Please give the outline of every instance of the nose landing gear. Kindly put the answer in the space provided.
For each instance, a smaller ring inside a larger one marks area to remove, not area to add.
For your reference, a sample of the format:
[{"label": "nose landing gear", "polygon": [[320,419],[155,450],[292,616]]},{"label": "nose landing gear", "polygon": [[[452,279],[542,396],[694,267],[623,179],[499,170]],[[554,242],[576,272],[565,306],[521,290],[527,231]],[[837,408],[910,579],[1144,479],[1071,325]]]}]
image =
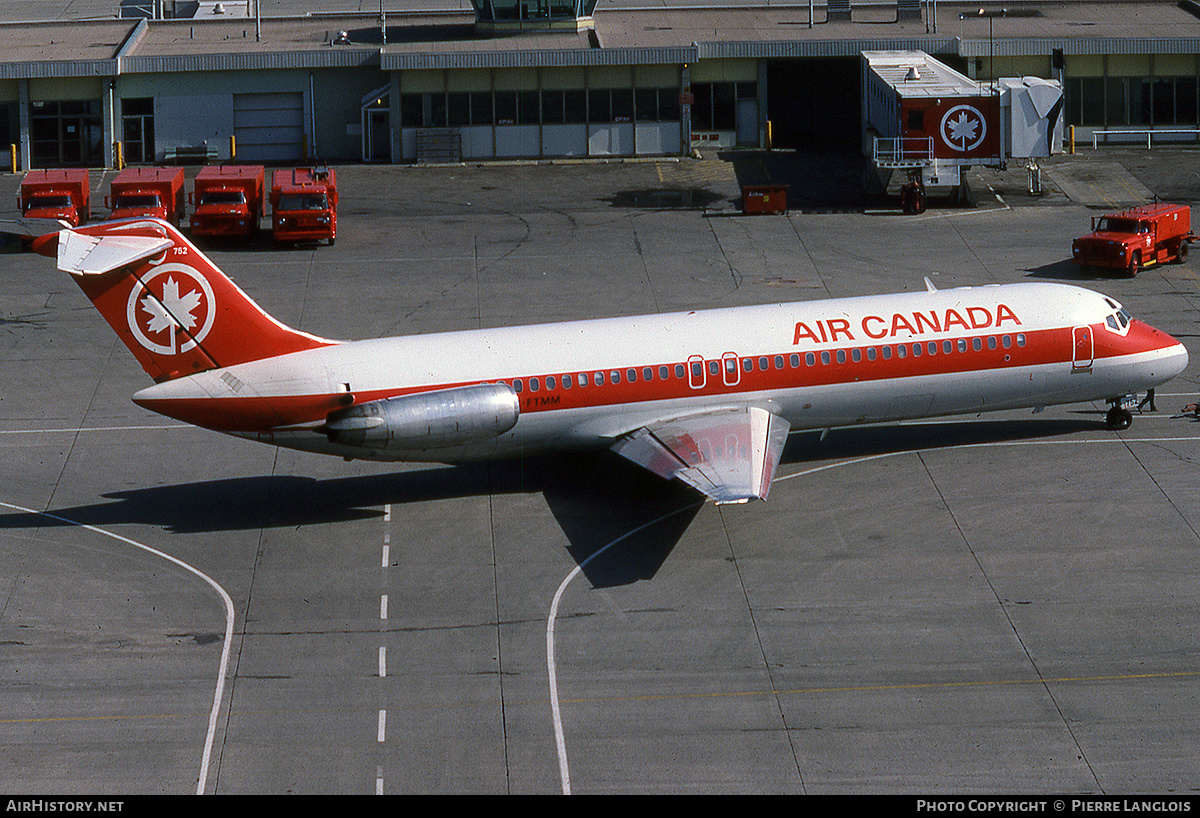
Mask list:
[{"label": "nose landing gear", "polygon": [[1129,428],[1132,423],[1133,417],[1132,413],[1128,406],[1128,396],[1108,400],[1111,405],[1105,417],[1106,429],[1117,431]]}]

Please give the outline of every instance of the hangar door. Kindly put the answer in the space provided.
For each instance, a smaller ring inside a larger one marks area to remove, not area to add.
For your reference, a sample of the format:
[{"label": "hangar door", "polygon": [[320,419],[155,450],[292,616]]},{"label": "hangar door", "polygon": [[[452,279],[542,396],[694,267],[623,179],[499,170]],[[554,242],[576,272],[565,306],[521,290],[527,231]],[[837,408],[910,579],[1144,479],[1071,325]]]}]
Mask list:
[{"label": "hangar door", "polygon": [[235,94],[233,98],[233,112],[237,159],[242,160],[264,162],[301,160],[304,156],[304,109],[303,92],[291,93],[257,93]]}]

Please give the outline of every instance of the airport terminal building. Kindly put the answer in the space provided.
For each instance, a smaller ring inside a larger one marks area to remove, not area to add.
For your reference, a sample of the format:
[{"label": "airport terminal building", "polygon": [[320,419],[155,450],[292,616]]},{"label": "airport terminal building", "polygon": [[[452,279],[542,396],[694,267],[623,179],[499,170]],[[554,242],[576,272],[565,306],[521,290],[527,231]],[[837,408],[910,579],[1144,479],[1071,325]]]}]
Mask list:
[{"label": "airport terminal building", "polygon": [[1089,141],[1094,131],[1144,131],[1110,138],[1145,141],[1144,130],[1163,131],[1162,139],[1200,140],[1200,5],[1195,2],[1074,0],[957,3],[937,0],[837,0],[656,5],[637,0],[471,0],[475,4],[382,3],[382,13],[314,12],[304,3],[203,2],[110,0],[107,17],[0,22],[0,144],[16,146],[17,169],[188,160],[409,162],[682,155],[695,149],[744,147],[857,146],[861,143],[861,53],[870,50],[922,50],[974,79],[1031,76],[1060,81],[1065,93],[1064,121]]}]

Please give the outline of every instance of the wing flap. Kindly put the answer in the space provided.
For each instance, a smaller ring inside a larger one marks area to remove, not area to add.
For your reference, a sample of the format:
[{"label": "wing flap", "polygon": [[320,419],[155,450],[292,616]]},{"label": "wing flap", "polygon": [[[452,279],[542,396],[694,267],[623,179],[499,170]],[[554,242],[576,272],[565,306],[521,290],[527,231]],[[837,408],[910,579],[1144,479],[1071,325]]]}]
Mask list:
[{"label": "wing flap", "polygon": [[786,420],[760,407],[739,407],[692,415],[647,425],[617,440],[612,447],[616,453],[667,479],[676,478],[711,498],[718,504],[747,502],[756,499],[766,499],[790,428]]},{"label": "wing flap", "polygon": [[84,235],[70,230],[63,230],[59,232],[57,261],[59,270],[76,275],[99,275],[161,253],[172,246],[171,240],[161,237],[107,235],[101,236]]}]

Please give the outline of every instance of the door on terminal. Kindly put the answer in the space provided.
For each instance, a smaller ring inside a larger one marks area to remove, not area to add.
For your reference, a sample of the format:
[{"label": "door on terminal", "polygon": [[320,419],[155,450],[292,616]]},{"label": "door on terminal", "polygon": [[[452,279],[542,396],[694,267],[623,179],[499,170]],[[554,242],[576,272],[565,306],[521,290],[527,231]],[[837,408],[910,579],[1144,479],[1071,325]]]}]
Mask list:
[{"label": "door on terminal", "polygon": [[758,100],[754,98],[745,98],[736,100],[736,123],[737,129],[736,134],[738,147],[757,147],[759,143],[758,130]]},{"label": "door on terminal", "polygon": [[103,164],[103,132],[98,101],[81,100],[73,101],[32,102],[31,121],[32,138],[31,155],[32,167],[80,166],[99,166]]},{"label": "door on terminal", "polygon": [[389,118],[390,112],[385,109],[367,109],[368,128],[367,132],[368,148],[368,161],[391,162],[391,143]]}]

